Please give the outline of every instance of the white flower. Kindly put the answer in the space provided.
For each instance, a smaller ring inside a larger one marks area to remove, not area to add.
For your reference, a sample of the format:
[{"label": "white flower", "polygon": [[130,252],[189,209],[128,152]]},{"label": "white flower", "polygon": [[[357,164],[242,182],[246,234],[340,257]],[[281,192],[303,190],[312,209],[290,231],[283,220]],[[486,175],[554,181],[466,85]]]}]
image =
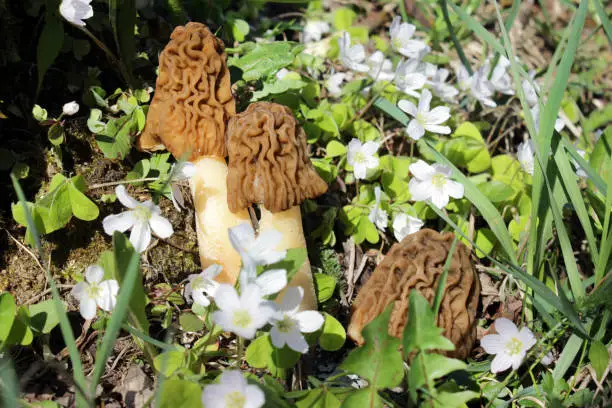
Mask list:
[{"label": "white flower", "polygon": [[[530,110],[533,119],[536,132],[540,131],[539,130],[540,114],[540,109],[538,104],[535,104]],[[565,126],[564,120],[559,117],[558,116],[555,122],[554,127],[554,128],[557,132],[561,132]]]},{"label": "white flower", "polygon": [[[572,159],[571,160],[571,161],[574,166],[576,170],[576,175],[579,177],[586,178],[588,177],[588,173],[580,166],[576,160]],[[577,152],[583,159],[585,155],[585,150],[577,149]]]},{"label": "white flower", "polygon": [[301,333],[309,333],[314,332],[320,329],[324,322],[323,316],[318,311],[306,311],[298,312],[301,301],[303,297],[303,288],[299,287],[289,287],[285,293],[277,311],[275,312],[270,321],[273,326],[270,331],[271,340],[273,345],[277,348],[283,348],[285,344],[293,350],[305,354],[308,350],[308,345]]},{"label": "white flower", "polygon": [[256,237],[253,229],[250,223],[243,223],[229,229],[229,239],[235,250],[239,252],[243,262],[243,269],[247,269],[250,275],[254,275],[256,266],[272,264],[280,261],[286,257],[286,251],[276,251],[275,249],[282,240],[282,234],[275,230],[267,230],[262,232]]},{"label": "white flower", "polygon": [[422,58],[430,49],[424,42],[417,40],[411,39],[416,29],[414,25],[407,23],[401,23],[401,16],[397,16],[393,19],[390,31],[391,45],[396,51],[405,56],[411,58]]},{"label": "white flower", "polygon": [[388,215],[386,211],[380,208],[381,194],[381,188],[377,185],[374,190],[375,196],[375,204],[370,211],[368,218],[381,231],[385,231],[386,227],[388,223]]},{"label": "white flower", "polygon": [[367,64],[369,67],[368,75],[376,81],[383,80],[390,81],[394,78],[394,73],[392,69],[392,64],[390,60],[385,58],[383,53],[381,51],[377,51],[367,59]]},{"label": "white flower", "polygon": [[441,68],[435,74],[430,82],[434,94],[441,99],[447,102],[453,102],[459,91],[454,87],[446,83],[446,81],[449,75],[449,71],[447,69]]},{"label": "white flower", "polygon": [[409,215],[404,213],[400,213],[394,217],[393,224],[392,223],[394,235],[398,242],[402,241],[406,236],[419,231],[424,224],[424,222],[418,218]]},{"label": "white flower", "polygon": [[222,266],[215,263],[204,270],[199,274],[192,274],[187,277],[189,282],[185,285],[184,292],[186,300],[191,303],[192,302],[204,307],[208,307],[210,304],[210,300],[207,296],[214,297],[216,291],[220,284],[213,279],[222,271]]},{"label": "white flower", "polygon": [[460,90],[465,92],[471,90],[472,82],[472,78],[464,65],[460,64],[455,70],[457,84]]},{"label": "white flower", "polygon": [[83,20],[87,19],[93,16],[93,9],[90,4],[92,0],[62,0],[59,9],[62,16],[69,22],[75,25],[80,26],[85,26],[86,24]]},{"label": "white flower", "polygon": [[366,72],[369,70],[369,66],[363,63],[366,57],[363,45],[359,44],[351,46],[351,40],[349,32],[343,32],[342,36],[338,38],[339,52],[339,58],[344,66],[349,69],[360,72]]},{"label": "white flower", "polygon": [[526,100],[530,107],[532,107],[538,104],[538,93],[540,89],[539,85],[535,81],[536,70],[529,70],[529,79],[523,79],[522,84],[523,91],[525,95]]},{"label": "white flower", "polygon": [[261,290],[258,285],[252,284],[242,288],[240,298],[234,287],[227,284],[221,284],[217,289],[214,298],[216,304],[220,310],[214,312],[212,316],[213,322],[219,325],[223,330],[231,332],[248,339],[252,339],[255,335],[257,330],[266,325],[273,314],[275,310],[273,302],[264,301]]},{"label": "white flower", "polygon": [[85,272],[85,281],[76,284],[70,293],[80,302],[80,312],[83,318],[88,320],[94,318],[96,314],[96,309],[98,305],[102,310],[109,312],[115,308],[117,294],[119,290],[119,286],[117,281],[112,279],[103,281],[104,273],[104,269],[97,265],[92,265],[87,268]]},{"label": "white flower", "polygon": [[75,114],[79,111],[79,105],[76,101],[72,101],[63,105],[63,114],[69,116],[71,116]]},{"label": "white flower", "polygon": [[397,65],[395,74],[394,81],[399,90],[409,95],[419,98],[420,94],[416,91],[424,87],[427,81],[427,77],[422,73],[417,71],[420,67],[420,61],[413,59],[402,61]]},{"label": "white flower", "polygon": [[410,101],[401,99],[398,103],[398,107],[415,118],[409,122],[406,131],[411,139],[418,140],[424,135],[426,130],[433,133],[444,134],[449,134],[452,130],[447,126],[440,126],[450,118],[450,108],[443,106],[436,107],[430,110],[430,104],[432,97],[431,92],[425,88],[421,94],[417,107]]},{"label": "white flower", "polygon": [[120,202],[126,207],[131,209],[120,214],[110,215],[104,218],[103,223],[104,230],[108,235],[112,235],[116,231],[124,232],[131,228],[130,241],[138,253],[143,252],[149,245],[151,238],[151,231],[160,238],[169,238],[174,232],[172,226],[168,220],[159,214],[161,213],[159,206],[155,205],[151,200],[141,203],[130,196],[123,185],[118,185],[115,190],[116,195]]},{"label": "white flower", "polygon": [[265,394],[257,385],[250,385],[238,370],[227,370],[220,375],[218,384],[209,384],[204,387],[201,398],[204,408],[259,408],[263,406],[265,402]]},{"label": "white flower", "polygon": [[[514,95],[514,90],[512,86],[512,80],[510,76],[507,72],[507,69],[510,65],[510,61],[505,57],[501,56],[491,74],[490,82],[494,89],[501,93],[508,95]],[[487,61],[486,67],[488,68],[489,63]]]},{"label": "white flower", "polygon": [[354,174],[356,179],[365,179],[366,175],[368,169],[374,169],[378,167],[379,163],[379,159],[375,155],[379,147],[379,144],[371,141],[362,144],[360,140],[354,138],[349,142],[347,156],[347,163],[353,167]]},{"label": "white flower", "polygon": [[496,102],[492,98],[494,92],[494,88],[488,79],[488,70],[486,66],[478,69],[473,75],[471,79],[471,92],[472,96],[478,100],[482,104],[487,107],[497,107]]},{"label": "white flower", "polygon": [[525,142],[520,143],[517,149],[517,158],[521,166],[526,173],[533,175],[534,173],[534,149],[532,140],[530,138]]},{"label": "white flower", "polygon": [[449,203],[449,196],[458,199],[462,198],[464,193],[464,186],[457,182],[450,180],[451,170],[449,167],[438,164],[429,165],[421,159],[410,165],[409,168],[414,177],[409,182],[409,190],[414,201],[424,201],[428,199],[438,208],[443,208]]},{"label": "white flower", "polygon": [[180,181],[191,179],[196,172],[197,168],[193,163],[184,161],[173,164],[171,172],[173,175],[171,183],[170,182],[171,197],[174,207],[179,211],[185,207],[184,202],[184,198],[179,185]]},{"label": "white flower", "polygon": [[303,31],[303,42],[308,43],[320,41],[323,35],[324,34],[330,32],[330,26],[327,22],[323,21],[315,20],[310,20],[306,22]]},{"label": "white flower", "polygon": [[341,86],[342,82],[347,78],[347,73],[335,73],[331,75],[325,82],[325,86],[329,92],[332,96],[336,97],[340,96],[342,91]]},{"label": "white flower", "polygon": [[552,352],[553,351],[549,351],[540,361],[544,366],[548,366],[552,363],[554,362],[554,356]]},{"label": "white flower", "polygon": [[481,340],[481,345],[487,354],[496,354],[491,364],[491,372],[496,373],[501,372],[511,367],[515,370],[520,366],[527,352],[536,342],[535,335],[525,326],[519,331],[516,325],[508,319],[504,318],[497,318],[494,323],[497,334],[492,334],[484,336]]}]

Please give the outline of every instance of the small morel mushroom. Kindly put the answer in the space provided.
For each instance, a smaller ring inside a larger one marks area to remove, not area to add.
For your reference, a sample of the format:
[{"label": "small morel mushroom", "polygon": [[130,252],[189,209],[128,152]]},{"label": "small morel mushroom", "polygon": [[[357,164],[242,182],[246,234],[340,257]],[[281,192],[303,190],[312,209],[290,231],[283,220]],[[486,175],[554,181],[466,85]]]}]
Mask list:
[{"label": "small morel mushroom", "polygon": [[241,263],[240,256],[229,243],[228,229],[249,220],[247,211],[230,212],[227,206],[227,192],[226,181],[227,173],[225,137],[226,123],[235,112],[235,107],[223,44],[204,24],[191,22],[174,30],[168,43],[159,57],[159,75],[157,80],[155,94],[148,112],[146,126],[137,143],[137,147],[142,150],[159,150],[165,146],[177,159],[190,160],[195,164],[197,170],[190,182],[196,210],[196,223],[202,268],[218,263],[224,268],[216,280],[233,284]]},{"label": "small morel mushroom", "polygon": [[[289,108],[275,103],[259,102],[250,105],[244,112],[232,117],[228,125],[228,139],[229,169],[227,181],[228,189],[228,203],[230,210],[236,212],[243,211],[253,204],[261,204],[260,231],[275,229],[283,234],[283,240],[277,250],[306,247],[302,224],[300,205],[305,199],[312,199],[327,191],[328,186],[316,173],[307,154],[306,135]],[[307,260],[288,286],[301,286],[304,290],[304,298],[301,305],[301,309],[316,309],[317,305],[310,265]]]},{"label": "small morel mushroom", "polygon": [[[430,229],[424,229],[407,236],[400,242],[393,245],[388,253],[359,292],[353,304],[353,311],[348,331],[349,336],[359,345],[363,345],[362,329],[385,309],[389,304],[394,303],[388,329],[390,335],[401,338],[407,320],[410,291],[417,289],[431,304],[451,246],[454,239],[453,233],[440,233]],[[476,337],[476,315],[480,293],[480,284],[470,259],[469,249],[458,241],[452,257],[444,293],[437,318],[437,325],[444,330],[443,335],[451,340],[457,349],[446,353],[452,357],[463,359],[468,357]]]}]

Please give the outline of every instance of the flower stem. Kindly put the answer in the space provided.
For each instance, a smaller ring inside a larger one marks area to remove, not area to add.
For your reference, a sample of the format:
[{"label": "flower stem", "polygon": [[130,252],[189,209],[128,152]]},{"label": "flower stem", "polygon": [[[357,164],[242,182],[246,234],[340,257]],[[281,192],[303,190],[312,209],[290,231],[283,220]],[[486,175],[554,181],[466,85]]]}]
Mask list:
[{"label": "flower stem", "polygon": [[112,182],[102,183],[96,184],[89,186],[89,189],[94,189],[125,184],[129,184],[143,182],[150,182],[157,181],[160,179],[157,177],[147,177],[149,178],[144,178],[129,180],[124,180]]},{"label": "flower stem", "polygon": [[115,56],[113,52],[101,41],[91,32],[85,27],[78,26],[74,25],[86,34],[107,56],[109,62],[113,65],[118,69],[120,74],[128,86],[132,87],[131,76],[123,62]]},{"label": "flower stem", "polygon": [[472,75],[473,71],[470,64],[456,35],[449,17],[447,1],[445,0],[437,0],[442,10],[444,19],[446,23],[451,39],[459,57],[462,63],[465,67],[469,74]]},{"label": "flower stem", "polygon": [[240,336],[237,339],[237,356],[238,368],[242,367],[242,362],[244,354],[244,338]]}]

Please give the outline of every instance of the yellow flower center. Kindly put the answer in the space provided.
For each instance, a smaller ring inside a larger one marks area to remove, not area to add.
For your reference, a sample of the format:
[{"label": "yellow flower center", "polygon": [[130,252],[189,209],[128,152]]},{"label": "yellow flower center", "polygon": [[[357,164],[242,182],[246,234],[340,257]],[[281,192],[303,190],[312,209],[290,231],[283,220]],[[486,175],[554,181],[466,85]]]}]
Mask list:
[{"label": "yellow flower center", "polygon": [[415,117],[415,118],[419,124],[421,124],[423,127],[426,123],[426,121],[424,115],[420,112],[418,112]]},{"label": "yellow flower center", "polygon": [[295,321],[288,316],[284,315],[283,320],[278,321],[277,326],[278,330],[283,333],[287,333],[292,330],[295,326]]},{"label": "yellow flower center", "polygon": [[205,281],[203,277],[201,276],[197,276],[191,281],[192,287],[195,290],[201,290],[205,288]]},{"label": "yellow flower center", "polygon": [[225,407],[228,408],[243,408],[246,402],[246,398],[244,394],[238,391],[234,391],[226,395],[225,400]]},{"label": "yellow flower center", "polygon": [[447,181],[446,177],[442,174],[436,174],[432,177],[432,181],[433,186],[441,188],[442,187],[447,183]]},{"label": "yellow flower center", "polygon": [[137,220],[142,221],[148,221],[151,217],[151,212],[147,207],[140,205],[133,210],[134,212],[134,216]]},{"label": "yellow flower center", "polygon": [[244,328],[248,327],[251,323],[252,322],[252,318],[248,310],[243,309],[239,309],[234,311],[233,320],[232,320],[234,325],[238,327]]},{"label": "yellow flower center", "polygon": [[101,295],[102,289],[97,283],[90,283],[87,289],[87,291],[89,298],[97,298]]},{"label": "yellow flower center", "polygon": [[365,163],[366,159],[366,158],[363,152],[356,152],[354,156],[354,160],[355,164],[360,164]]},{"label": "yellow flower center", "polygon": [[523,348],[523,344],[518,338],[514,337],[513,336],[506,344],[506,352],[511,355],[519,355],[521,352]]}]

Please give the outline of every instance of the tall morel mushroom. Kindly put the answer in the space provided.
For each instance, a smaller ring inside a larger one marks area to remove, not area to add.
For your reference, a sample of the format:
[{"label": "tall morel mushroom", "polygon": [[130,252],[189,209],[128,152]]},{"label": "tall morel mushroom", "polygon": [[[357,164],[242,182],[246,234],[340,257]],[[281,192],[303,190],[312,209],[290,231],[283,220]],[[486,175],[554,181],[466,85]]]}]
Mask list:
[{"label": "tall morel mushroom", "polygon": [[[454,237],[452,233],[439,233],[430,229],[424,229],[406,237],[400,242],[394,245],[359,292],[353,304],[353,311],[348,331],[349,336],[359,344],[363,344],[362,329],[385,309],[389,304],[394,303],[388,329],[390,335],[401,338],[407,319],[410,292],[415,288],[432,304],[440,278]],[[444,330],[443,335],[455,344],[456,350],[446,353],[450,356],[463,359],[468,357],[476,337],[476,315],[480,293],[480,284],[470,259],[469,249],[459,241],[452,256],[445,289],[436,323]]]},{"label": "tall morel mushroom", "polygon": [[[307,154],[306,135],[289,108],[278,104],[266,102],[258,102],[250,105],[244,112],[232,117],[228,125],[228,137],[229,171],[227,180],[229,209],[234,212],[241,212],[253,204],[260,204],[261,213],[260,230],[275,229],[283,234],[283,240],[277,250],[301,247],[306,248],[299,205],[306,199],[312,199],[327,191],[328,186],[316,173]],[[316,309],[317,305],[310,265],[307,260],[288,286],[301,286],[304,290],[304,297],[301,309]]]},{"label": "tall morel mushroom", "polygon": [[227,229],[249,220],[248,213],[244,211],[230,212],[227,205],[227,194],[226,179],[227,173],[225,136],[227,120],[236,112],[223,44],[204,24],[192,22],[176,28],[171,35],[171,40],[159,56],[159,75],[157,80],[155,94],[148,112],[146,126],[137,143],[137,147],[143,150],[157,150],[166,147],[177,159],[191,160],[198,170],[190,182],[196,211],[198,241],[202,266],[206,267],[214,263],[222,264],[223,269],[217,280],[233,284],[239,271],[241,260],[229,241]]}]

